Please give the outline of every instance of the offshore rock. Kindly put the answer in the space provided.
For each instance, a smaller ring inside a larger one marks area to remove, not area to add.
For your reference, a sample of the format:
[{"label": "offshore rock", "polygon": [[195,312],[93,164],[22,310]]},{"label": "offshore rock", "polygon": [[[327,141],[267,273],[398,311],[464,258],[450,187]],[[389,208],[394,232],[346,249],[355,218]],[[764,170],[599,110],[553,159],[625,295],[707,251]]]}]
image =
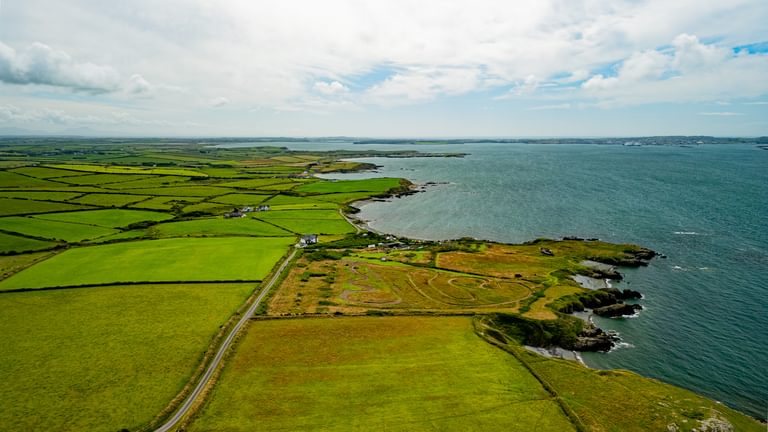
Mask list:
[{"label": "offshore rock", "polygon": [[634,315],[637,311],[642,310],[642,306],[634,304],[617,303],[615,304],[601,307],[593,309],[593,313],[596,315],[606,317],[612,317],[629,316]]}]

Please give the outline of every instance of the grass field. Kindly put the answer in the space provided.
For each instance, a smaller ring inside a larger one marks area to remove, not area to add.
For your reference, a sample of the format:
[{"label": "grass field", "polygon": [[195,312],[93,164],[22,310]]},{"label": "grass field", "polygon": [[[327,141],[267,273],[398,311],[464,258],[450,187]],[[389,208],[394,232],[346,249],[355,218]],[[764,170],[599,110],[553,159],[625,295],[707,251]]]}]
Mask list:
[{"label": "grass field", "polygon": [[349,193],[337,193],[317,195],[313,195],[312,199],[320,201],[344,204],[369,198],[372,194],[368,192],[353,192]]},{"label": "grass field", "polygon": [[210,202],[201,202],[194,204],[188,205],[183,208],[184,212],[203,212],[213,214],[223,214],[224,212],[231,211],[233,206],[227,204],[223,204]]},{"label": "grass field", "polygon": [[41,167],[23,167],[21,168],[13,169],[12,172],[22,174],[26,176],[34,177],[44,179],[51,178],[75,176],[80,176],[88,173],[70,171]]},{"label": "grass field", "polygon": [[47,251],[42,252],[28,253],[18,255],[0,256],[0,279],[4,279],[14,273],[40,261],[51,257],[56,252]]},{"label": "grass field", "polygon": [[[336,220],[330,219],[290,219],[276,218],[272,219],[268,218],[263,218],[263,220],[297,234],[326,234],[330,235],[351,233],[355,232],[355,228],[346,221],[341,218]],[[256,218],[262,218],[259,214]]]},{"label": "grass field", "polygon": [[70,204],[28,200],[24,199],[0,198],[0,216],[30,214],[51,212],[86,209],[93,207]]},{"label": "grass field", "polygon": [[155,187],[130,189],[130,192],[134,194],[142,194],[160,196],[196,197],[202,197],[217,196],[235,192],[234,190],[230,189],[212,186],[192,186],[172,185],[165,187]]},{"label": "grass field", "polygon": [[259,204],[266,200],[270,195],[258,194],[229,194],[214,198],[213,201],[219,203],[236,206],[254,206]]},{"label": "grass field", "polygon": [[128,189],[135,189],[172,186],[188,181],[190,177],[168,176],[152,176],[141,180],[123,182],[106,185],[107,188],[119,190]]},{"label": "grass field", "polygon": [[206,177],[206,174],[193,170],[188,169],[170,168],[151,168],[124,166],[83,165],[75,164],[61,164],[59,165],[51,165],[51,167],[67,170],[91,172],[96,173],[123,174],[140,174],[165,175],[195,177]]},{"label": "grass field", "polygon": [[482,312],[495,311],[515,312],[519,306],[519,301],[531,295],[533,289],[527,283],[486,277],[478,277],[466,274],[446,272],[428,268],[410,266],[394,262],[384,262],[354,258],[345,258],[338,260],[311,261],[302,257],[299,265],[293,268],[271,300],[268,309],[269,315],[280,315],[314,313],[364,313],[369,310],[408,311]]},{"label": "grass field", "polygon": [[470,318],[441,318],[388,317],[287,320],[252,322],[232,358],[226,366],[209,402],[190,427],[190,431],[311,430],[337,431],[361,430],[409,431],[414,430],[465,431],[469,430],[568,431],[574,428],[548,394],[515,358],[483,341],[474,334]]},{"label": "grass field", "polygon": [[198,202],[204,198],[198,197],[153,197],[153,198],[133,204],[129,207],[159,210],[170,210],[175,206],[184,207]]},{"label": "grass field", "polygon": [[36,191],[24,191],[0,191],[0,197],[36,200],[51,201],[66,201],[79,196],[83,194],[75,192],[58,192]]},{"label": "grass field", "polygon": [[133,195],[111,194],[89,194],[70,201],[71,202],[81,204],[86,204],[100,206],[108,206],[121,207],[150,198],[150,196],[144,195]]},{"label": "grass field", "polygon": [[271,236],[293,237],[294,234],[264,222],[255,219],[247,218],[242,219],[238,218],[232,219],[216,218],[212,218],[160,224],[153,227],[148,230],[149,235],[164,237],[197,236],[222,236],[226,235],[241,236],[258,236],[273,237]]},{"label": "grass field", "polygon": [[0,171],[0,187],[7,188],[31,188],[53,186],[60,185],[60,184],[45,180],[29,177],[8,171]]},{"label": "grass field", "polygon": [[0,294],[0,308],[3,312],[0,330],[0,403],[0,431],[97,431],[114,432],[124,428],[135,430],[151,421],[179,392],[201,360],[201,355],[219,329],[252,291],[254,284],[219,285],[218,284],[114,287]]},{"label": "grass field", "polygon": [[286,179],[249,179],[245,180],[240,180],[223,183],[220,185],[226,187],[249,189],[254,190],[258,190],[264,187],[279,184],[285,184],[296,185],[296,183]]},{"label": "grass field", "polygon": [[78,212],[57,213],[34,216],[37,219],[44,219],[50,221],[57,221],[100,226],[114,228],[127,226],[134,223],[146,221],[161,221],[171,219],[173,216],[163,213],[140,210],[104,209],[102,210],[97,210]]},{"label": "grass field", "polygon": [[319,219],[336,220],[344,220],[337,210],[294,210],[274,211],[274,210],[262,213],[258,213],[258,217],[268,220],[297,219],[304,219],[315,220]]},{"label": "grass field", "polygon": [[391,189],[401,186],[401,179],[393,178],[376,178],[371,179],[348,181],[323,181],[301,186],[295,190],[306,193],[337,193],[360,192],[366,192],[383,193]]},{"label": "grass field", "polygon": [[713,417],[726,418],[739,432],[764,431],[765,426],[723,405],[695,394],[687,390],[649,379],[627,371],[599,371],[586,368],[574,362],[548,359],[529,353],[522,353],[525,359],[540,376],[552,385],[589,429],[595,431],[664,431],[671,422],[678,425],[681,431],[688,431],[697,424],[696,420]]},{"label": "grass field", "polygon": [[288,205],[297,204],[316,203],[321,202],[312,197],[299,196],[283,195],[275,195],[265,202],[265,204],[274,205]]},{"label": "grass field", "polygon": [[31,217],[13,216],[9,217],[0,218],[0,229],[29,236],[55,240],[63,240],[69,242],[79,242],[88,239],[92,239],[116,233],[116,230],[105,227],[75,223],[70,223],[53,220],[44,220]]},{"label": "grass field", "polygon": [[260,280],[266,276],[275,264],[286,252],[295,239],[291,237],[265,238],[234,237],[230,238],[186,238],[117,243],[71,249],[0,282],[0,291],[12,289],[34,289],[47,287],[101,284],[105,285],[118,282],[213,281]]},{"label": "grass field", "polygon": [[351,233],[355,232],[355,228],[350,224],[339,214],[338,210],[328,209],[322,209],[310,210],[303,209],[299,210],[273,210],[266,212],[255,213],[253,217],[273,224],[292,232],[299,234],[311,234],[309,233],[331,235]]},{"label": "grass field", "polygon": [[[15,252],[19,253],[40,250],[52,247],[56,243],[27,238],[14,235],[11,235],[0,232],[0,253]],[[0,217],[0,229],[2,229],[2,223],[3,219]]]},{"label": "grass field", "polygon": [[[719,403],[695,394],[687,390],[644,377],[628,371],[616,370],[607,371],[590,369],[572,361],[548,358],[530,352],[513,341],[499,344],[525,364],[543,381],[547,383],[552,394],[557,396],[585,430],[600,432],[614,431],[618,432],[671,431],[689,432],[694,430],[705,431],[760,431],[766,429],[764,425]],[[733,428],[722,427],[714,428],[701,426],[700,422],[709,419],[727,420]],[[478,329],[489,337],[488,319],[475,317]],[[504,337],[498,333],[490,339],[496,344]]]},{"label": "grass field", "polygon": [[58,179],[58,181],[71,184],[82,185],[108,185],[115,183],[144,180],[152,176],[138,175],[116,174],[89,174],[84,176],[69,177]]}]

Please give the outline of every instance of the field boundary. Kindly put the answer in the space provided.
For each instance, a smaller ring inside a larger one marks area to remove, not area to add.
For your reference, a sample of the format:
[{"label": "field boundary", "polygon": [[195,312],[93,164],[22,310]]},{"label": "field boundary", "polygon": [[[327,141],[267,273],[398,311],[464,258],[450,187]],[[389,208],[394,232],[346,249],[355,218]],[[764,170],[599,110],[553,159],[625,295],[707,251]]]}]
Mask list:
[{"label": "field boundary", "polygon": [[30,292],[59,290],[72,289],[91,288],[117,286],[148,285],[181,285],[188,284],[192,285],[217,284],[230,284],[253,283],[261,283],[263,280],[244,280],[213,280],[197,281],[193,280],[175,281],[130,281],[114,282],[99,284],[86,284],[78,285],[56,286],[40,288],[19,288],[0,291],[0,295],[8,293]]},{"label": "field boundary", "polygon": [[488,329],[492,330],[483,319],[482,317],[476,317],[473,320],[473,326],[476,334],[481,338],[490,344],[514,356],[543,387],[550,394],[578,432],[588,432],[589,430],[574,411],[568,405],[557,392],[554,387],[533,369],[528,362],[523,359],[519,352],[509,345],[507,338],[497,331],[494,330],[494,336],[499,336],[505,340],[504,342],[493,337],[483,330]]},{"label": "field boundary", "polygon": [[[184,390],[196,382],[194,389],[187,392],[183,397],[181,392],[171,403],[177,406],[181,402],[180,408],[164,423],[159,426],[152,426],[160,423],[161,419],[172,413],[173,409],[169,411],[170,405],[153,420],[150,426],[157,432],[165,432],[173,430],[182,430],[206,402],[208,394],[214,387],[225,365],[225,361],[234,351],[234,346],[244,332],[240,330],[246,327],[258,307],[293,261],[299,251],[295,248],[291,248],[266,279],[268,282],[257,290],[247,299],[245,303],[230,319],[241,317],[238,321],[232,326],[223,342],[219,346],[213,359],[209,362],[207,357],[201,367],[205,369],[204,375],[195,377],[185,386]],[[243,313],[239,312],[244,308],[248,309]]]}]

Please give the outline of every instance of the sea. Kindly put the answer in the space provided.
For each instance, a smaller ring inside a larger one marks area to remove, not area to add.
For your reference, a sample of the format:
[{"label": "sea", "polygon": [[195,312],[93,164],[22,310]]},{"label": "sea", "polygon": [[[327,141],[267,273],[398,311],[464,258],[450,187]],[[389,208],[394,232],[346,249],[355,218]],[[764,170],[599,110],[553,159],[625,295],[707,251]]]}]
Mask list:
[{"label": "sea", "polygon": [[336,174],[333,178],[403,177],[417,184],[436,182],[421,193],[362,205],[360,215],[373,229],[401,236],[433,240],[466,237],[514,243],[545,237],[575,236],[642,245],[667,256],[654,259],[648,267],[621,270],[626,278],[613,286],[641,291],[643,309],[635,318],[594,319],[600,327],[617,331],[623,341],[609,353],[584,353],[583,358],[590,367],[604,369],[626,369],[692,390],[764,420],[768,410],[768,224],[768,151],[746,144],[712,144],[688,146],[639,146],[572,144],[513,144],[483,143],[440,145],[360,145],[343,141],[280,144],[296,150],[365,149],[385,150],[410,149],[426,152],[465,152],[464,158],[361,158],[380,167],[372,173]]}]

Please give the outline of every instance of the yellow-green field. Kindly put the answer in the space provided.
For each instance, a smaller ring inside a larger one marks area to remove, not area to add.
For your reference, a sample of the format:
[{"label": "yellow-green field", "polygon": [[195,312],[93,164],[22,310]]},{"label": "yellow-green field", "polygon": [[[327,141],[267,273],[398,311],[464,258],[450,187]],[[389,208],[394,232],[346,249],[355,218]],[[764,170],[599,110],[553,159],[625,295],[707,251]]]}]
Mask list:
[{"label": "yellow-green field", "polygon": [[124,428],[136,430],[156,417],[185,385],[201,360],[202,355],[220,328],[256,287],[252,284],[218,285],[217,284],[110,287],[0,294],[0,345],[4,346],[0,354],[0,431],[97,431],[114,432]]},{"label": "yellow-green field", "polygon": [[363,317],[351,318],[254,321],[225,369],[208,403],[190,427],[190,431],[311,430],[338,431],[367,430],[410,431],[416,430],[463,431],[471,430],[560,431],[575,430],[556,402],[514,357],[486,343],[474,334],[470,318]]},{"label": "yellow-green field", "polygon": [[339,260],[311,261],[303,258],[291,271],[277,292],[273,296],[268,309],[270,315],[287,315],[311,313],[363,313],[372,309],[403,313],[412,311],[475,312],[500,311],[515,312],[519,307],[519,301],[530,296],[535,286],[527,282],[475,276],[456,272],[449,272],[428,268],[411,266],[391,261],[386,262],[350,257]]},{"label": "yellow-green field", "polygon": [[140,282],[230,281],[250,281],[263,279],[295,240],[290,237],[256,238],[247,237],[224,237],[220,238],[192,238],[155,240],[139,242],[128,242],[71,249],[14,275],[0,283],[0,291],[88,285],[104,285],[113,283]]}]

